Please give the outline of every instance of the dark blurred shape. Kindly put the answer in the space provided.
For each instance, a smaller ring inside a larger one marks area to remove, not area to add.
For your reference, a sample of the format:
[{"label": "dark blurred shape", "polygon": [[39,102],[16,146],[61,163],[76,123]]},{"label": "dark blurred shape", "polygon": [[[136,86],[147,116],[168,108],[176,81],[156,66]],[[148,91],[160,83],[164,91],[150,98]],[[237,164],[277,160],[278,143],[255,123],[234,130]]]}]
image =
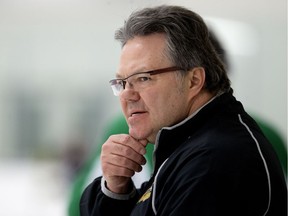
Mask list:
[{"label": "dark blurred shape", "polygon": [[[284,140],[279,133],[272,125],[267,122],[263,120],[258,116],[254,114],[252,116],[259,126],[265,135],[272,145],[279,159],[282,166],[283,171],[286,177],[287,177],[287,152],[286,145],[284,141]],[[218,36],[217,36],[210,27],[209,34],[210,32],[210,40],[216,51],[220,59],[221,59],[225,66],[228,74],[231,73],[231,67],[227,53],[223,45],[220,41]]]},{"label": "dark blurred shape", "polygon": [[227,71],[228,73],[230,69],[230,66],[228,58],[226,54],[225,48],[223,46],[220,42],[220,41],[211,28],[210,28],[209,32],[210,40],[214,47],[216,52],[224,64]]}]

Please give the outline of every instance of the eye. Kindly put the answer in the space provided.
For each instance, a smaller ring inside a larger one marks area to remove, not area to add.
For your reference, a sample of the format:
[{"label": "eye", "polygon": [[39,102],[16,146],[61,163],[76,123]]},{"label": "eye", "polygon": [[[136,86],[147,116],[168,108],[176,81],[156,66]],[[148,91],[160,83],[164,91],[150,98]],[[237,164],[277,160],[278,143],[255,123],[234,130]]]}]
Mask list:
[{"label": "eye", "polygon": [[146,82],[150,80],[151,80],[151,79],[150,75],[146,74],[142,74],[136,77],[134,78],[136,78],[136,82]]},{"label": "eye", "polygon": [[140,76],[139,81],[144,82],[150,80],[152,78],[145,76],[147,77],[141,77]]},{"label": "eye", "polygon": [[127,82],[129,83],[136,86],[141,87],[139,86],[143,87],[150,83],[151,77],[152,76],[148,73],[138,73],[140,74],[136,74],[130,77],[130,80]]}]

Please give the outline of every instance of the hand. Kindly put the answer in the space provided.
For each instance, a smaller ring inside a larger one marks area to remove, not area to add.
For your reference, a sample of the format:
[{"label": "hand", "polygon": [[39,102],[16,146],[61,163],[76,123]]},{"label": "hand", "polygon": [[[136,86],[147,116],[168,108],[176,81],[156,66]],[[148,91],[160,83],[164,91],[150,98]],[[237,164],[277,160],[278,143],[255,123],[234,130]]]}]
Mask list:
[{"label": "hand", "polygon": [[146,160],[144,157],[146,150],[147,140],[137,140],[129,135],[125,134],[111,135],[102,147],[101,158],[101,162],[103,174],[104,178],[105,176],[107,186],[109,190],[115,193],[129,193],[129,185],[131,188],[131,178],[136,172],[140,172],[142,169],[142,165],[146,164]]}]

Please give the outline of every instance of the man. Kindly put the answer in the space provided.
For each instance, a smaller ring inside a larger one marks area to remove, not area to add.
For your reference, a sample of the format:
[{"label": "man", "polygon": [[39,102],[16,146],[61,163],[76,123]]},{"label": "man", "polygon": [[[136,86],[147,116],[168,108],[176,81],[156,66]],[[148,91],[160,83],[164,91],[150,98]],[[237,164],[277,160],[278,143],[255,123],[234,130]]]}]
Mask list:
[{"label": "man", "polygon": [[[129,127],[129,134],[111,135],[102,147],[101,158],[103,176],[95,179],[85,190],[80,202],[81,215],[233,215],[286,215],[286,185],[279,161],[272,147],[255,122],[244,110],[242,104],[235,99],[224,67],[210,41],[207,27],[200,16],[193,12],[184,8],[175,6],[159,6],[138,11],[132,14],[115,36],[122,44],[122,49],[119,66],[115,79],[110,81],[114,94],[119,96],[123,112]],[[142,184],[141,188],[136,189],[131,179],[135,172],[140,172],[145,162],[145,148],[148,142],[155,144],[154,160],[154,169],[150,180]]]}]

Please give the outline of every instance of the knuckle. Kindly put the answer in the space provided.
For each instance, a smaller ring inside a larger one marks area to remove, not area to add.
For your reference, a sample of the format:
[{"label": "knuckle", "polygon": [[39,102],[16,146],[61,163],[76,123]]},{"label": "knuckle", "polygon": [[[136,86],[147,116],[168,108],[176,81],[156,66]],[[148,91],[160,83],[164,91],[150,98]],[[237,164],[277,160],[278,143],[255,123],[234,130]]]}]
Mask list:
[{"label": "knuckle", "polygon": [[122,134],[120,140],[121,143],[126,144],[129,142],[130,138],[130,136],[125,134]]},{"label": "knuckle", "polygon": [[106,151],[108,147],[106,143],[104,143],[101,148],[102,152],[105,152]]},{"label": "knuckle", "polygon": [[128,155],[126,156],[131,156],[133,152],[131,149],[126,147],[127,148],[122,148],[123,154]]}]

